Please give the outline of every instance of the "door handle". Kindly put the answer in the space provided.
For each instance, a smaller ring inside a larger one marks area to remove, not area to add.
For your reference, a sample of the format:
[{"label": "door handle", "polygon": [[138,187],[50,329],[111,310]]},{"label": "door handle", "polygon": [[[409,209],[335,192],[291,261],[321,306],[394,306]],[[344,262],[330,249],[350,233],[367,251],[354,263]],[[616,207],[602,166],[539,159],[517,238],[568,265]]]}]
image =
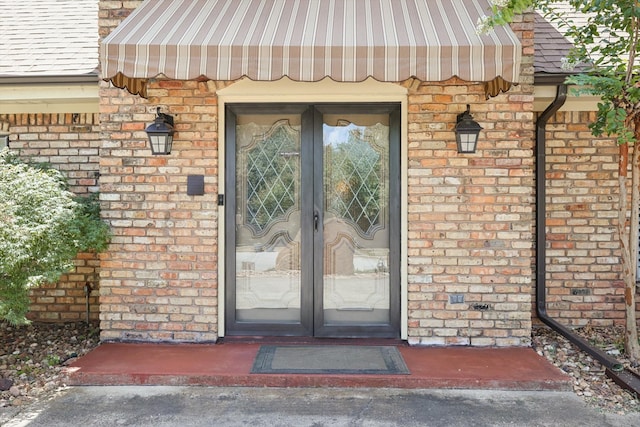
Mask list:
[{"label": "door handle", "polygon": [[319,218],[319,214],[316,210],[314,213],[313,219],[314,223],[314,231],[318,232]]}]

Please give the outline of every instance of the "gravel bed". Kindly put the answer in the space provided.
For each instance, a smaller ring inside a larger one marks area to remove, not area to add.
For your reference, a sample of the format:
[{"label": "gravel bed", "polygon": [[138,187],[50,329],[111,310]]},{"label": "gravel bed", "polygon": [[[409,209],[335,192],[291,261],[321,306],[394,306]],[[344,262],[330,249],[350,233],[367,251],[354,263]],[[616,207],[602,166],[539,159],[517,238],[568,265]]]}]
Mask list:
[{"label": "gravel bed", "polygon": [[[573,389],[576,394],[584,399],[588,405],[609,413],[624,414],[640,411],[640,400],[634,395],[619,386],[606,376],[604,367],[596,360],[563,337],[546,326],[539,326],[534,328],[532,336],[532,347],[541,355],[568,374],[573,380]],[[611,355],[626,367],[631,369],[629,360],[625,359],[622,339],[623,335],[623,328],[619,327],[599,328],[584,327],[574,331],[592,344]]]},{"label": "gravel bed", "polygon": [[[36,323],[26,326],[16,327],[0,322],[0,416],[4,409],[16,410],[39,399],[44,399],[65,387],[62,368],[75,358],[88,352],[99,344],[99,332],[97,323],[87,324],[83,322],[60,324]],[[532,346],[536,351],[573,378],[573,387],[576,394],[584,399],[588,405],[610,413],[624,414],[640,411],[640,399],[620,387],[605,375],[604,368],[595,360],[549,328],[541,326],[534,328]],[[582,328],[577,331],[593,344],[599,346],[623,363],[628,364],[621,353],[622,328]]]},{"label": "gravel bed", "polygon": [[77,357],[85,354],[98,345],[99,341],[98,323],[37,323],[16,327],[0,321],[0,409],[8,407],[19,407],[32,403],[36,400],[56,391],[65,386],[62,371],[63,367]]}]

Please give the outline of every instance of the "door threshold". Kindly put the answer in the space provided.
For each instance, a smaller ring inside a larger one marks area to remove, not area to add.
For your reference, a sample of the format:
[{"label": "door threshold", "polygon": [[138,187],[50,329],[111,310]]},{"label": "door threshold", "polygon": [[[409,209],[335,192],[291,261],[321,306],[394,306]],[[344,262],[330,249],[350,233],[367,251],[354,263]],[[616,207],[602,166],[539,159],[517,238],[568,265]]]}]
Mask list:
[{"label": "door threshold", "polygon": [[259,344],[266,345],[346,345],[379,346],[408,346],[407,342],[401,339],[389,338],[327,338],[296,336],[292,337],[282,336],[224,336],[217,341],[221,344],[228,343]]}]

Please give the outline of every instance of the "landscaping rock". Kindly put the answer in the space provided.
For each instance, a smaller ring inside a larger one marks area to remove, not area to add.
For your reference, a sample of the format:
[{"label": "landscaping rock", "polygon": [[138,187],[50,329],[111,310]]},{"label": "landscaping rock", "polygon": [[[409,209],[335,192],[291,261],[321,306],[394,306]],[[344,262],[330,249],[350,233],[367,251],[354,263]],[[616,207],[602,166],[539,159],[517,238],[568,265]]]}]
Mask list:
[{"label": "landscaping rock", "polygon": [[[532,336],[532,346],[538,353],[546,358],[552,363],[567,373],[574,379],[573,384],[574,393],[583,398],[587,404],[606,412],[621,414],[640,411],[640,402],[638,398],[616,384],[606,376],[604,367],[590,356],[579,349],[562,336],[544,325],[534,328]],[[620,343],[624,331],[622,327],[596,328],[587,327],[576,329],[576,333],[595,346],[602,348],[615,348],[620,351]],[[620,354],[615,358],[628,368],[629,361]]]},{"label": "landscaping rock", "polygon": [[0,391],[6,391],[8,390],[12,387],[13,383],[14,382],[8,379],[0,378]]},{"label": "landscaping rock", "polygon": [[49,393],[55,392],[65,386],[62,373],[63,363],[70,358],[85,354],[99,344],[99,332],[97,323],[88,324],[83,322],[59,324],[37,323],[21,326],[12,326],[5,322],[0,322],[0,346],[4,354],[0,356],[0,407],[21,406],[31,403]]}]

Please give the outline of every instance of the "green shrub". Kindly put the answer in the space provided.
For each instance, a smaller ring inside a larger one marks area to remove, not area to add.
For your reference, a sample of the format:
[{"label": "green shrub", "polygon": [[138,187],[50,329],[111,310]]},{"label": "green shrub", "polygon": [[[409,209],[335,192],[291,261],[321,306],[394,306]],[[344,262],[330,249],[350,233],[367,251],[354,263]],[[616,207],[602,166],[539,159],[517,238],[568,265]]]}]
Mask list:
[{"label": "green shrub", "polygon": [[0,318],[15,324],[27,323],[26,314],[29,308],[29,289],[44,283],[54,283],[60,276],[73,268],[73,261],[79,252],[92,251],[100,252],[106,249],[110,235],[108,227],[99,217],[99,205],[96,196],[81,198],[68,191],[67,179],[58,171],[43,165],[32,165],[24,163],[6,149],[0,151]]}]

